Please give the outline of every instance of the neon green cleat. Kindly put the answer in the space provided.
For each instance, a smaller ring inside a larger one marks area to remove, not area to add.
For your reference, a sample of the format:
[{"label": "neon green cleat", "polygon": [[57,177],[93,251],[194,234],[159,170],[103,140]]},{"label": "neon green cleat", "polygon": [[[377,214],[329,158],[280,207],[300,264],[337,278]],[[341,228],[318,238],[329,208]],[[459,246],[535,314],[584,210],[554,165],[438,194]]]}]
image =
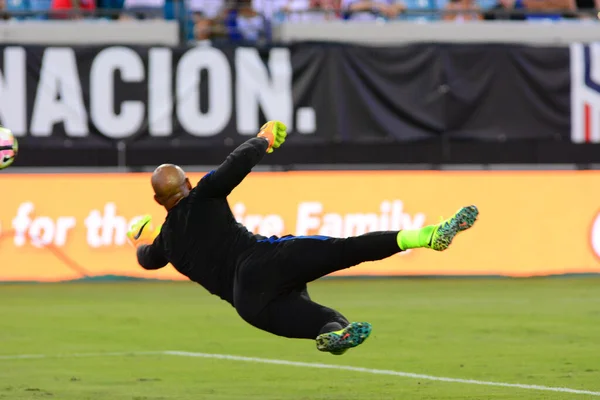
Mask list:
[{"label": "neon green cleat", "polygon": [[443,251],[447,249],[456,235],[472,227],[477,219],[479,211],[475,205],[462,208],[450,218],[442,222],[436,226],[429,243],[426,247],[438,251]]},{"label": "neon green cleat", "polygon": [[366,322],[356,323],[358,322],[353,322],[343,329],[341,330],[321,334],[316,339],[317,349],[324,352],[329,352],[335,355],[342,355],[349,349],[360,345],[368,338],[372,330],[371,324]]}]

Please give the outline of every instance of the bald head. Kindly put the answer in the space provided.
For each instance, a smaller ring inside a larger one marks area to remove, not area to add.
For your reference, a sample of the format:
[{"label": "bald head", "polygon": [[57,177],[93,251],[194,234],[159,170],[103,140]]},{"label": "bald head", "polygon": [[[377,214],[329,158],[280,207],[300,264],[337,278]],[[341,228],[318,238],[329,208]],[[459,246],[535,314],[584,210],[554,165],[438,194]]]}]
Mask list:
[{"label": "bald head", "polygon": [[168,210],[177,204],[180,200],[188,195],[191,189],[191,185],[184,172],[180,167],[172,164],[163,164],[156,168],[152,176],[151,181],[155,196],[155,200],[162,205]]}]

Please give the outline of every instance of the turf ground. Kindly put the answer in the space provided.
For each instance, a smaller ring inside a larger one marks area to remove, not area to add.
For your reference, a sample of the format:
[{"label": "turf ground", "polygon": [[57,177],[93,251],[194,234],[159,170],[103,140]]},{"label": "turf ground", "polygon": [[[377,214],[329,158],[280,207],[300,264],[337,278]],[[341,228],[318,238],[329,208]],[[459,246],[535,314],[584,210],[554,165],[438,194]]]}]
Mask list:
[{"label": "turf ground", "polygon": [[[339,309],[351,320],[373,322],[373,334],[365,344],[341,357],[317,352],[313,341],[295,341],[272,336],[246,325],[230,306],[190,283],[80,283],[37,285],[0,285],[0,399],[120,400],[197,399],[317,400],[328,399],[592,399],[600,396],[439,381],[355,371],[266,364],[235,360],[175,356],[162,354],[110,355],[101,353],[176,350],[392,370],[443,377],[568,388],[600,392],[600,278],[520,280],[327,280],[311,285],[313,299]],[[50,357],[14,359],[5,356],[42,353]],[[98,353],[74,358],[73,354]]]}]

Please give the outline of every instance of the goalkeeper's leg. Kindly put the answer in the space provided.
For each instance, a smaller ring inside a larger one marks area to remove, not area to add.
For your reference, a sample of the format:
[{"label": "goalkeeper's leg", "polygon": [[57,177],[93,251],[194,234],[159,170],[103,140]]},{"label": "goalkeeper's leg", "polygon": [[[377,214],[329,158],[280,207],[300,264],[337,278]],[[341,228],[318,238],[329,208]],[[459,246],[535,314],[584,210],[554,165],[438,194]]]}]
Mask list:
[{"label": "goalkeeper's leg", "polygon": [[287,294],[281,295],[268,304],[260,314],[249,322],[255,326],[269,332],[283,337],[316,340],[316,345],[318,350],[337,355],[344,354],[347,350],[363,343],[371,333],[371,325],[366,322],[357,322],[349,323],[347,319],[337,311],[314,302],[310,299],[305,286],[300,290],[295,290]]},{"label": "goalkeeper's leg", "polygon": [[279,276],[282,281],[278,282],[280,287],[291,289],[338,271],[366,262],[385,259],[401,251],[417,248],[427,248],[442,252],[448,248],[457,234],[472,227],[478,217],[478,209],[474,206],[468,206],[461,209],[450,218],[438,224],[427,226],[417,230],[405,230],[398,232],[376,232],[348,238],[307,237],[287,238],[280,244],[278,268],[280,272]]}]

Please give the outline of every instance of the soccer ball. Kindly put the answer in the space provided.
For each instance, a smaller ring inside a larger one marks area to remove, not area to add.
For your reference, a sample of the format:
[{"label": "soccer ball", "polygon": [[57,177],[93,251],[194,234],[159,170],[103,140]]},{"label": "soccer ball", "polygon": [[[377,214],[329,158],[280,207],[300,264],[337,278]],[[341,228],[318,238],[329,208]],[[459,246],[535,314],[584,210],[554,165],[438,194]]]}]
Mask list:
[{"label": "soccer ball", "polygon": [[9,167],[14,161],[17,156],[18,152],[18,142],[11,131],[8,129],[0,126],[0,170]]}]

